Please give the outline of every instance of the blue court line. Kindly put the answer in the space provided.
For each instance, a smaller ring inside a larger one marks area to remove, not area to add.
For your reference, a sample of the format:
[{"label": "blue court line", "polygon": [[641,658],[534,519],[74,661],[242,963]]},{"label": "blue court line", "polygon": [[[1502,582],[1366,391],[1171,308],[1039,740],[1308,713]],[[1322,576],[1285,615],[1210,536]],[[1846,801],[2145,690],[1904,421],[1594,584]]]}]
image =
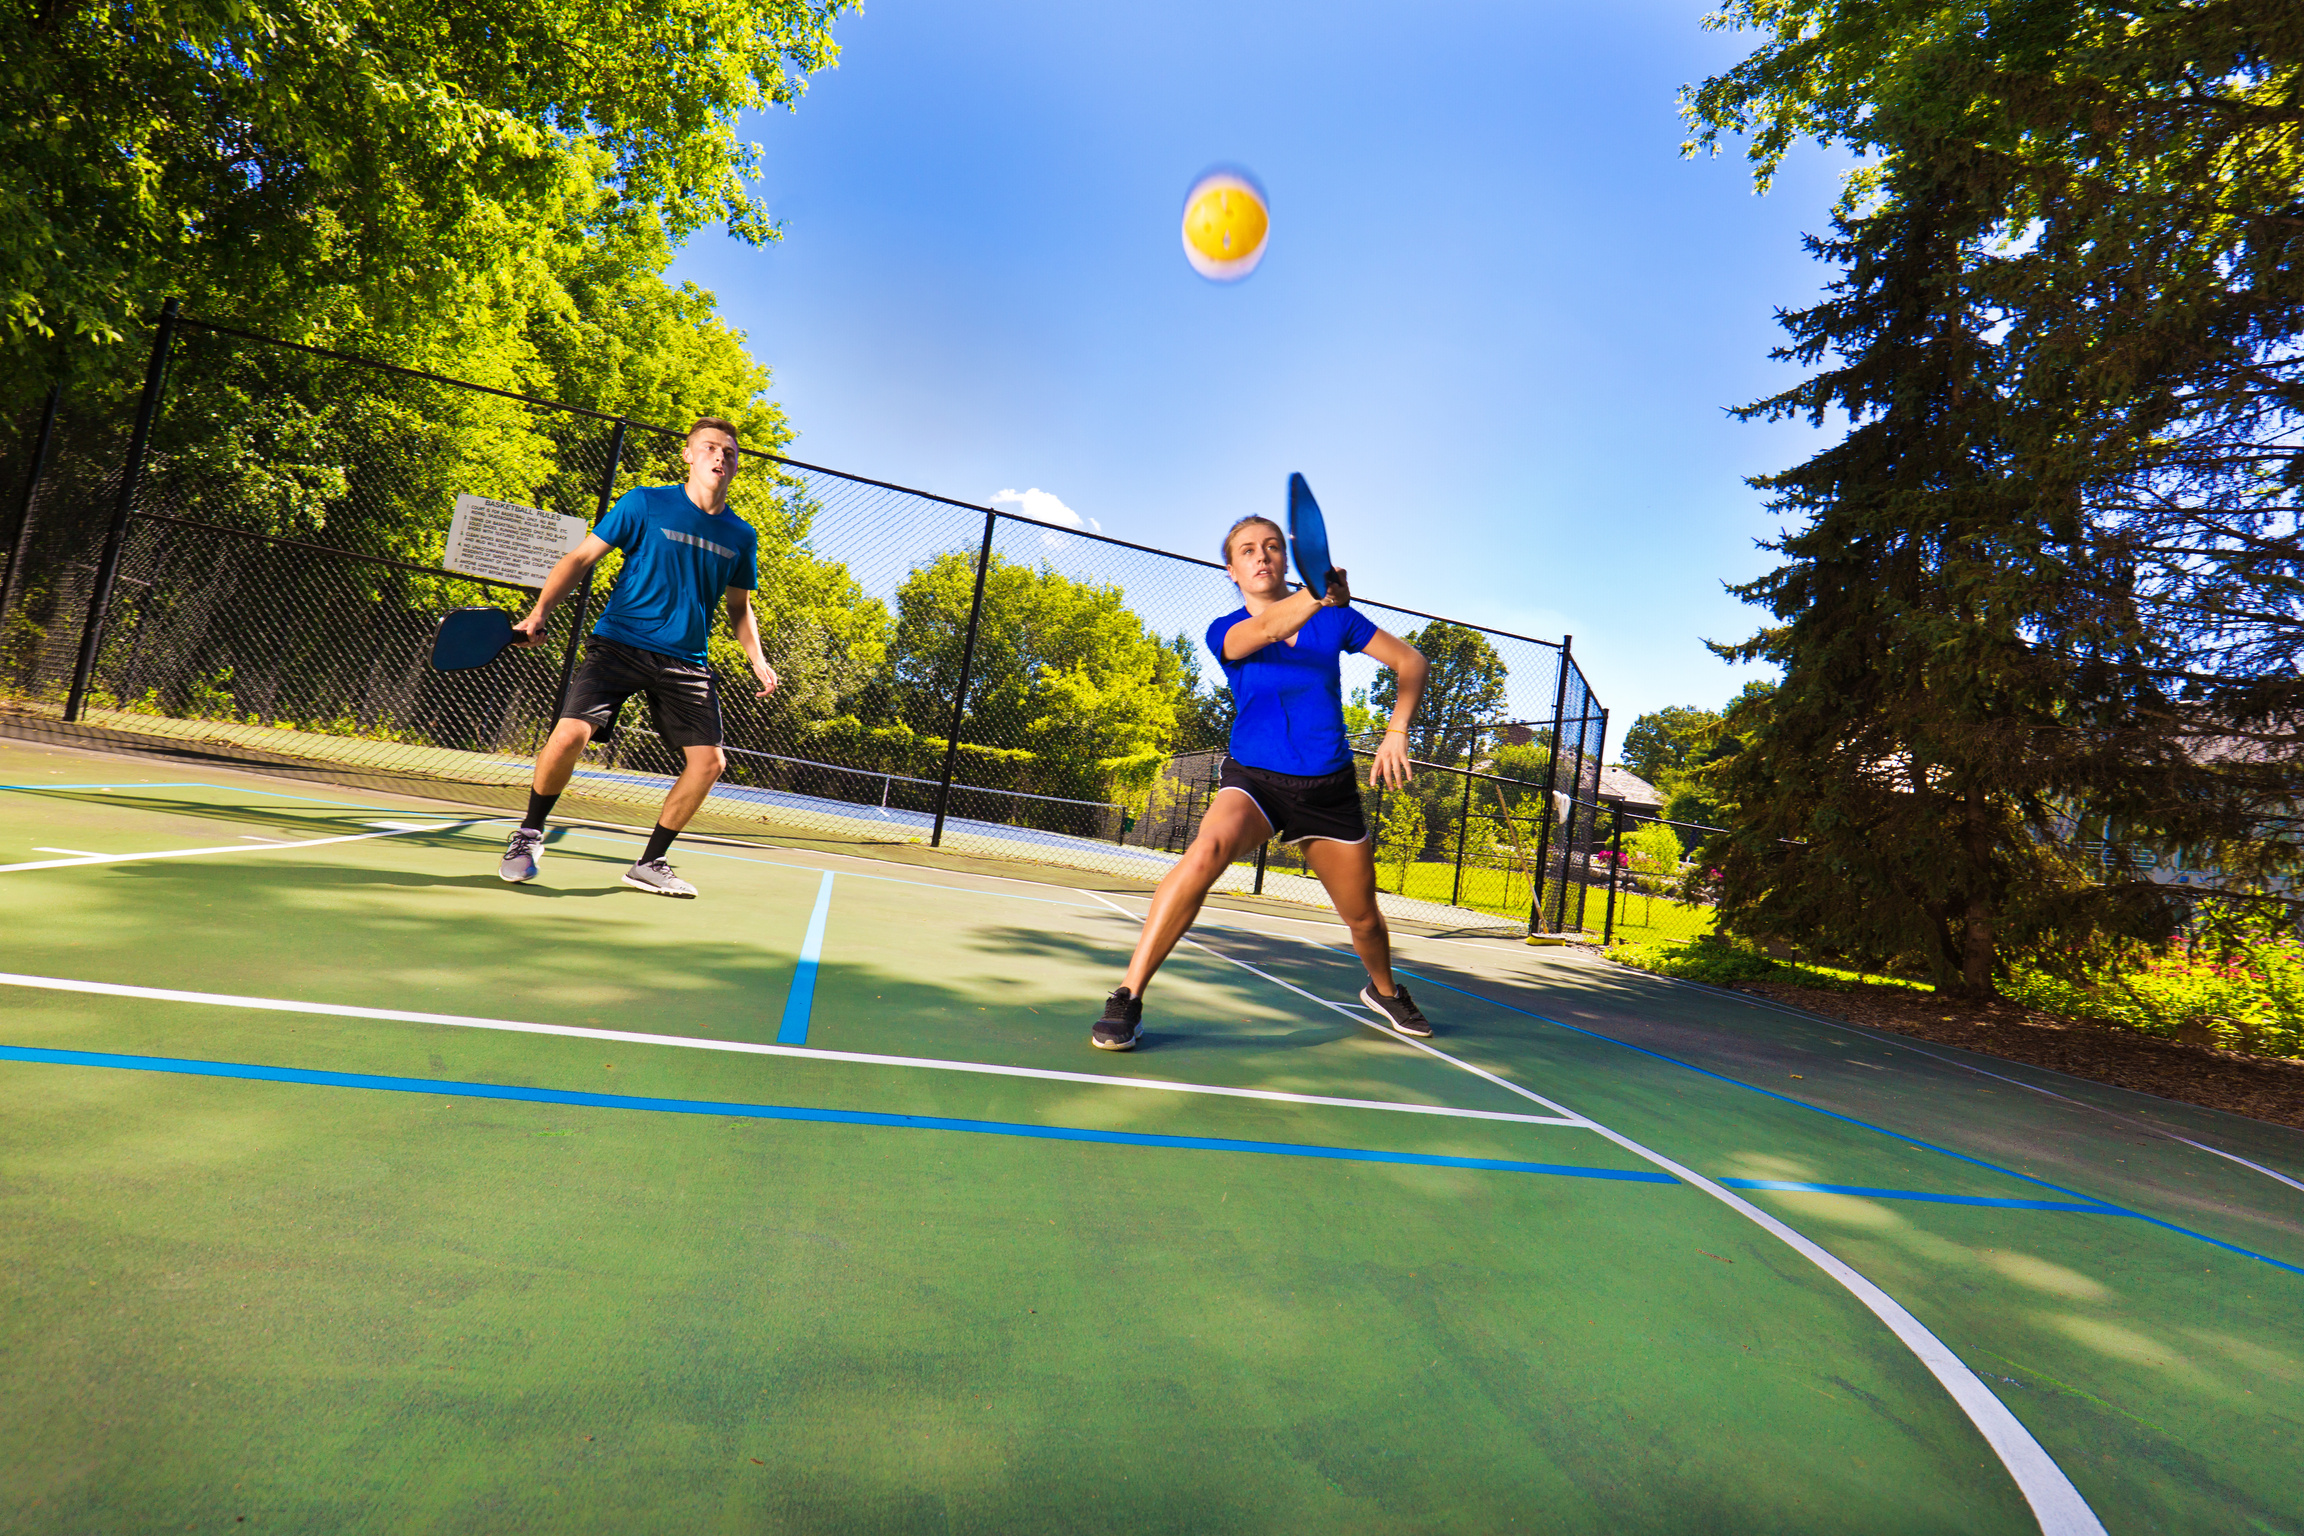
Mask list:
[{"label": "blue court line", "polygon": [[1714,1180],[1725,1187],[1756,1190],[1810,1192],[1955,1205],[2034,1210],[2068,1211],[2125,1216],[2136,1214],[2121,1208],[2094,1202],[2048,1201],[1946,1194],[1779,1180],[1721,1178]]},{"label": "blue court line", "polygon": [[812,914],[799,955],[797,967],[776,1037],[778,1043],[798,1045],[807,1042],[815,984],[835,878],[833,872],[825,871],[822,876]]},{"label": "blue court line", "polygon": [[2127,1216],[2302,1277],[2304,1268],[2132,1209],[2089,1200],[2084,1193],[1932,1143],[1715,1072],[1595,1031],[1584,1029],[1448,983],[1402,969],[1400,973],[1490,1005],[1647,1056],[1715,1080],[2010,1177],[2102,1206],[2105,1213]]},{"label": "blue court line", "polygon": [[1046,1140],[1160,1148],[1220,1151],[1359,1162],[1511,1172],[1654,1184],[1679,1184],[1678,1179],[1657,1172],[1232,1139],[1165,1135],[874,1112],[617,1095],[505,1085],[419,1079],[256,1065],[0,1045],[0,1060],[365,1089],[442,1097],[504,1100],[740,1118],[947,1131]]}]

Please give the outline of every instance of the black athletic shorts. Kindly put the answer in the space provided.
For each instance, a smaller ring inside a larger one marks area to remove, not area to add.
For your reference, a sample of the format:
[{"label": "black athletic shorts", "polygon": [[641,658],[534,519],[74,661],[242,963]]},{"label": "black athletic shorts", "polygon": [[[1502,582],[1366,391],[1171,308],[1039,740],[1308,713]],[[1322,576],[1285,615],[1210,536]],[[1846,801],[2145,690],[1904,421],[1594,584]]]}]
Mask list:
[{"label": "black athletic shorts", "polygon": [[1356,777],[1350,765],[1321,776],[1295,776],[1254,768],[1227,757],[1221,765],[1218,790],[1238,790],[1251,797],[1284,846],[1320,838],[1349,843],[1365,842],[1369,837]]},{"label": "black athletic shorts", "polygon": [[633,693],[646,694],[656,733],[672,748],[723,745],[724,735],[714,677],[709,667],[593,635],[587,639],[584,658],[576,671],[562,717],[581,719],[593,726],[595,742],[610,740],[620,708]]}]

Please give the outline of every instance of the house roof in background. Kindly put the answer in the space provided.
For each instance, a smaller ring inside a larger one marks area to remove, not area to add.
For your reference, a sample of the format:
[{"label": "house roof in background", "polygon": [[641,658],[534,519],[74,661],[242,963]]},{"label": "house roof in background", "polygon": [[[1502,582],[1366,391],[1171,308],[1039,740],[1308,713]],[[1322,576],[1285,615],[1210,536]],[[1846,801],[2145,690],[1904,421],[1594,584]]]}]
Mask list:
[{"label": "house roof in background", "polygon": [[1663,809],[1664,797],[1656,787],[1620,765],[1607,765],[1602,768],[1598,794],[1603,799],[1620,800],[1630,808],[1659,814]]}]

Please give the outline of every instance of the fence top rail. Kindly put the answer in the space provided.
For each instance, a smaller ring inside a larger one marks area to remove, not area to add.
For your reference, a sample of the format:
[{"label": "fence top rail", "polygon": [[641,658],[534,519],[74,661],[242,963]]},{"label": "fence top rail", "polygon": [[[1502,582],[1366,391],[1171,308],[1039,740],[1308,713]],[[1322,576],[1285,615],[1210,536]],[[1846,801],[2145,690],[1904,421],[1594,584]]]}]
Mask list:
[{"label": "fence top rail", "polygon": [[[631,427],[676,438],[682,435],[678,429],[513,391],[313,345],[289,341],[188,316],[179,316],[178,323],[216,334],[318,356],[403,377],[446,385],[603,422],[623,421]],[[1219,571],[1225,568],[1219,563],[1098,533],[1057,527],[1017,514],[756,449],[739,451],[785,466],[916,497],[998,519],[1062,533]],[[1368,598],[1369,604],[1434,622],[1448,623],[1509,639],[1561,651],[1563,643],[1470,623]]]}]

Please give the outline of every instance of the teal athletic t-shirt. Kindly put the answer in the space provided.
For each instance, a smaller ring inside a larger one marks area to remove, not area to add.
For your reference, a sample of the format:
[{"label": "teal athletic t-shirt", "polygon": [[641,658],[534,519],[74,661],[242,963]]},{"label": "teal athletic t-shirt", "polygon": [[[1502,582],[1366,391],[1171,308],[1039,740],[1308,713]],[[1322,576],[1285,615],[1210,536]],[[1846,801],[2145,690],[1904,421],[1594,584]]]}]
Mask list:
[{"label": "teal athletic t-shirt", "polygon": [[612,594],[592,633],[637,648],[704,665],[712,614],[728,588],[757,589],[757,532],[733,511],[707,515],[691,502],[682,484],[634,488],[620,498],[592,532],[626,556]]},{"label": "teal athletic t-shirt", "polygon": [[1295,643],[1275,642],[1237,661],[1224,658],[1224,638],[1233,626],[1250,615],[1244,606],[1211,623],[1205,641],[1223,667],[1235,698],[1236,714],[1229,741],[1229,756],[1246,766],[1294,776],[1318,777],[1348,766],[1354,760],[1343,726],[1339,655],[1361,652],[1379,627],[1349,606],[1319,609],[1294,638]]}]

